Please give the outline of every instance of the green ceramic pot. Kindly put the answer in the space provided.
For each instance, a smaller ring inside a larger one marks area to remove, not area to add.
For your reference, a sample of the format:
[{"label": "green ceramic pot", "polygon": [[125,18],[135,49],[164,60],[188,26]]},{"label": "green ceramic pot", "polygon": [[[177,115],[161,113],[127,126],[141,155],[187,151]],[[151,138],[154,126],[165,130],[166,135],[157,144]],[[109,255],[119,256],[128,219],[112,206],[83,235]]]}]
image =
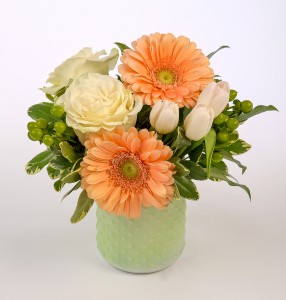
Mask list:
[{"label": "green ceramic pot", "polygon": [[163,209],[157,209],[153,207],[142,209],[141,217],[137,219],[128,219],[124,216],[118,217],[108,213],[97,207],[97,245],[101,254],[108,263],[114,267],[128,272],[137,273],[149,273],[161,270],[172,264],[180,255],[184,247],[185,241],[186,203],[186,199],[172,200],[169,206]]}]

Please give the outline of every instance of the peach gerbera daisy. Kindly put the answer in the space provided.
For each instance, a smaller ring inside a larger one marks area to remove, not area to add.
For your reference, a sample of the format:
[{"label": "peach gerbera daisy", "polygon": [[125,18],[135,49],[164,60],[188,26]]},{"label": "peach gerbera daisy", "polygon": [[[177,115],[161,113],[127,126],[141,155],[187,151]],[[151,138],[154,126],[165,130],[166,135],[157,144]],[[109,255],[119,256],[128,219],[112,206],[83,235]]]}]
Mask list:
[{"label": "peach gerbera daisy", "polygon": [[174,180],[172,176],[175,165],[168,161],[172,157],[172,152],[169,147],[164,145],[162,141],[157,140],[154,132],[150,132],[146,129],[138,131],[132,126],[126,133],[122,127],[117,127],[112,131],[104,131],[89,134],[88,140],[84,143],[87,149],[87,153],[81,164],[82,188],[86,190],[89,197],[97,202],[100,208],[117,215],[124,215],[128,218],[136,218],[140,216],[141,206],[161,208],[165,206],[171,201],[174,191]]},{"label": "peach gerbera daisy", "polygon": [[119,72],[127,88],[140,96],[146,104],[152,105],[159,100],[167,100],[175,102],[181,107],[193,107],[198,96],[204,87],[213,80],[214,75],[213,71],[209,66],[209,60],[200,50],[196,48],[196,44],[183,36],[177,38],[172,34],[162,34],[156,33],[149,36],[145,35],[132,43],[134,50],[127,48],[121,58],[123,64],[119,66]]}]

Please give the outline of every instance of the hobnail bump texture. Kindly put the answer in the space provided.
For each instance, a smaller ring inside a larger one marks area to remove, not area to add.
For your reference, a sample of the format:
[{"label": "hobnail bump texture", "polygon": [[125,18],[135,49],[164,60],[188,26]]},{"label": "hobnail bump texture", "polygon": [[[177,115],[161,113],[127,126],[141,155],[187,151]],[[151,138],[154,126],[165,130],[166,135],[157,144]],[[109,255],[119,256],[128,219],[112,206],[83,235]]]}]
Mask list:
[{"label": "hobnail bump texture", "polygon": [[137,273],[149,273],[161,270],[172,264],[180,255],[184,247],[185,241],[186,203],[186,199],[174,199],[167,208],[159,209],[153,207],[147,208],[142,208],[142,213],[140,218],[134,219],[128,219],[124,216],[119,217],[108,213],[97,206],[97,246],[101,254],[107,262],[114,267],[128,272]]}]

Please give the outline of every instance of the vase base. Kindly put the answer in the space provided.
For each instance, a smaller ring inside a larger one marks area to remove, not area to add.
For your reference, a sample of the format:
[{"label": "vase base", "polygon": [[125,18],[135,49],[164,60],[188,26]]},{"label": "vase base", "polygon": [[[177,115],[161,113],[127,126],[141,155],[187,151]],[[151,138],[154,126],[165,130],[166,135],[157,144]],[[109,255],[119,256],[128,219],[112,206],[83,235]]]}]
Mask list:
[{"label": "vase base", "polygon": [[127,268],[127,269],[123,267],[119,267],[111,264],[110,262],[109,265],[118,270],[124,272],[131,274],[135,274],[140,275],[140,274],[145,275],[159,272],[164,270],[168,268],[174,264],[177,260],[179,257],[177,259],[165,266],[159,267],[153,269],[145,270],[144,271],[132,269],[132,270]]}]

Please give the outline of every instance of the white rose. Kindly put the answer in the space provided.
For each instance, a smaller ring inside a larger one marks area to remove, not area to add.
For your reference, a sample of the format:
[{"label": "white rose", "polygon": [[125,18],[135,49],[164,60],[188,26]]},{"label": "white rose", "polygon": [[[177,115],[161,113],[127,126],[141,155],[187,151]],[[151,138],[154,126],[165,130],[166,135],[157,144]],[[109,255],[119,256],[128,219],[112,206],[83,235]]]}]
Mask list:
[{"label": "white rose", "polygon": [[208,133],[211,128],[214,118],[218,116],[222,112],[226,106],[229,100],[229,96],[230,88],[227,82],[222,81],[218,83],[213,82],[208,85],[201,93],[193,110],[189,113],[184,121],[184,126],[187,137],[192,140],[196,141],[201,139]]},{"label": "white rose", "polygon": [[153,107],[150,114],[150,122],[153,128],[158,132],[162,134],[166,134],[171,132],[175,130],[178,124],[179,120],[179,107],[176,103],[160,100],[162,101],[157,101]]},{"label": "white rose", "polygon": [[113,48],[108,56],[105,50],[93,53],[91,48],[84,48],[75,55],[68,59],[56,68],[49,76],[50,77],[46,80],[53,85],[49,87],[45,87],[42,89],[45,93],[54,95],[60,89],[69,85],[71,81],[77,78],[83,74],[88,72],[95,73],[99,73],[104,75],[108,75],[108,72],[114,68],[117,62],[119,55],[118,49]]},{"label": "white rose", "polygon": [[142,101],[140,97],[133,98],[131,91],[127,90],[120,81],[109,76],[96,73],[87,73],[74,80],[63,95],[57,100],[56,104],[63,106],[66,113],[66,121],[69,126],[82,133],[97,132],[102,128],[109,131],[113,129],[117,126],[124,126],[126,129],[135,125],[137,117],[137,113],[142,109]]}]

